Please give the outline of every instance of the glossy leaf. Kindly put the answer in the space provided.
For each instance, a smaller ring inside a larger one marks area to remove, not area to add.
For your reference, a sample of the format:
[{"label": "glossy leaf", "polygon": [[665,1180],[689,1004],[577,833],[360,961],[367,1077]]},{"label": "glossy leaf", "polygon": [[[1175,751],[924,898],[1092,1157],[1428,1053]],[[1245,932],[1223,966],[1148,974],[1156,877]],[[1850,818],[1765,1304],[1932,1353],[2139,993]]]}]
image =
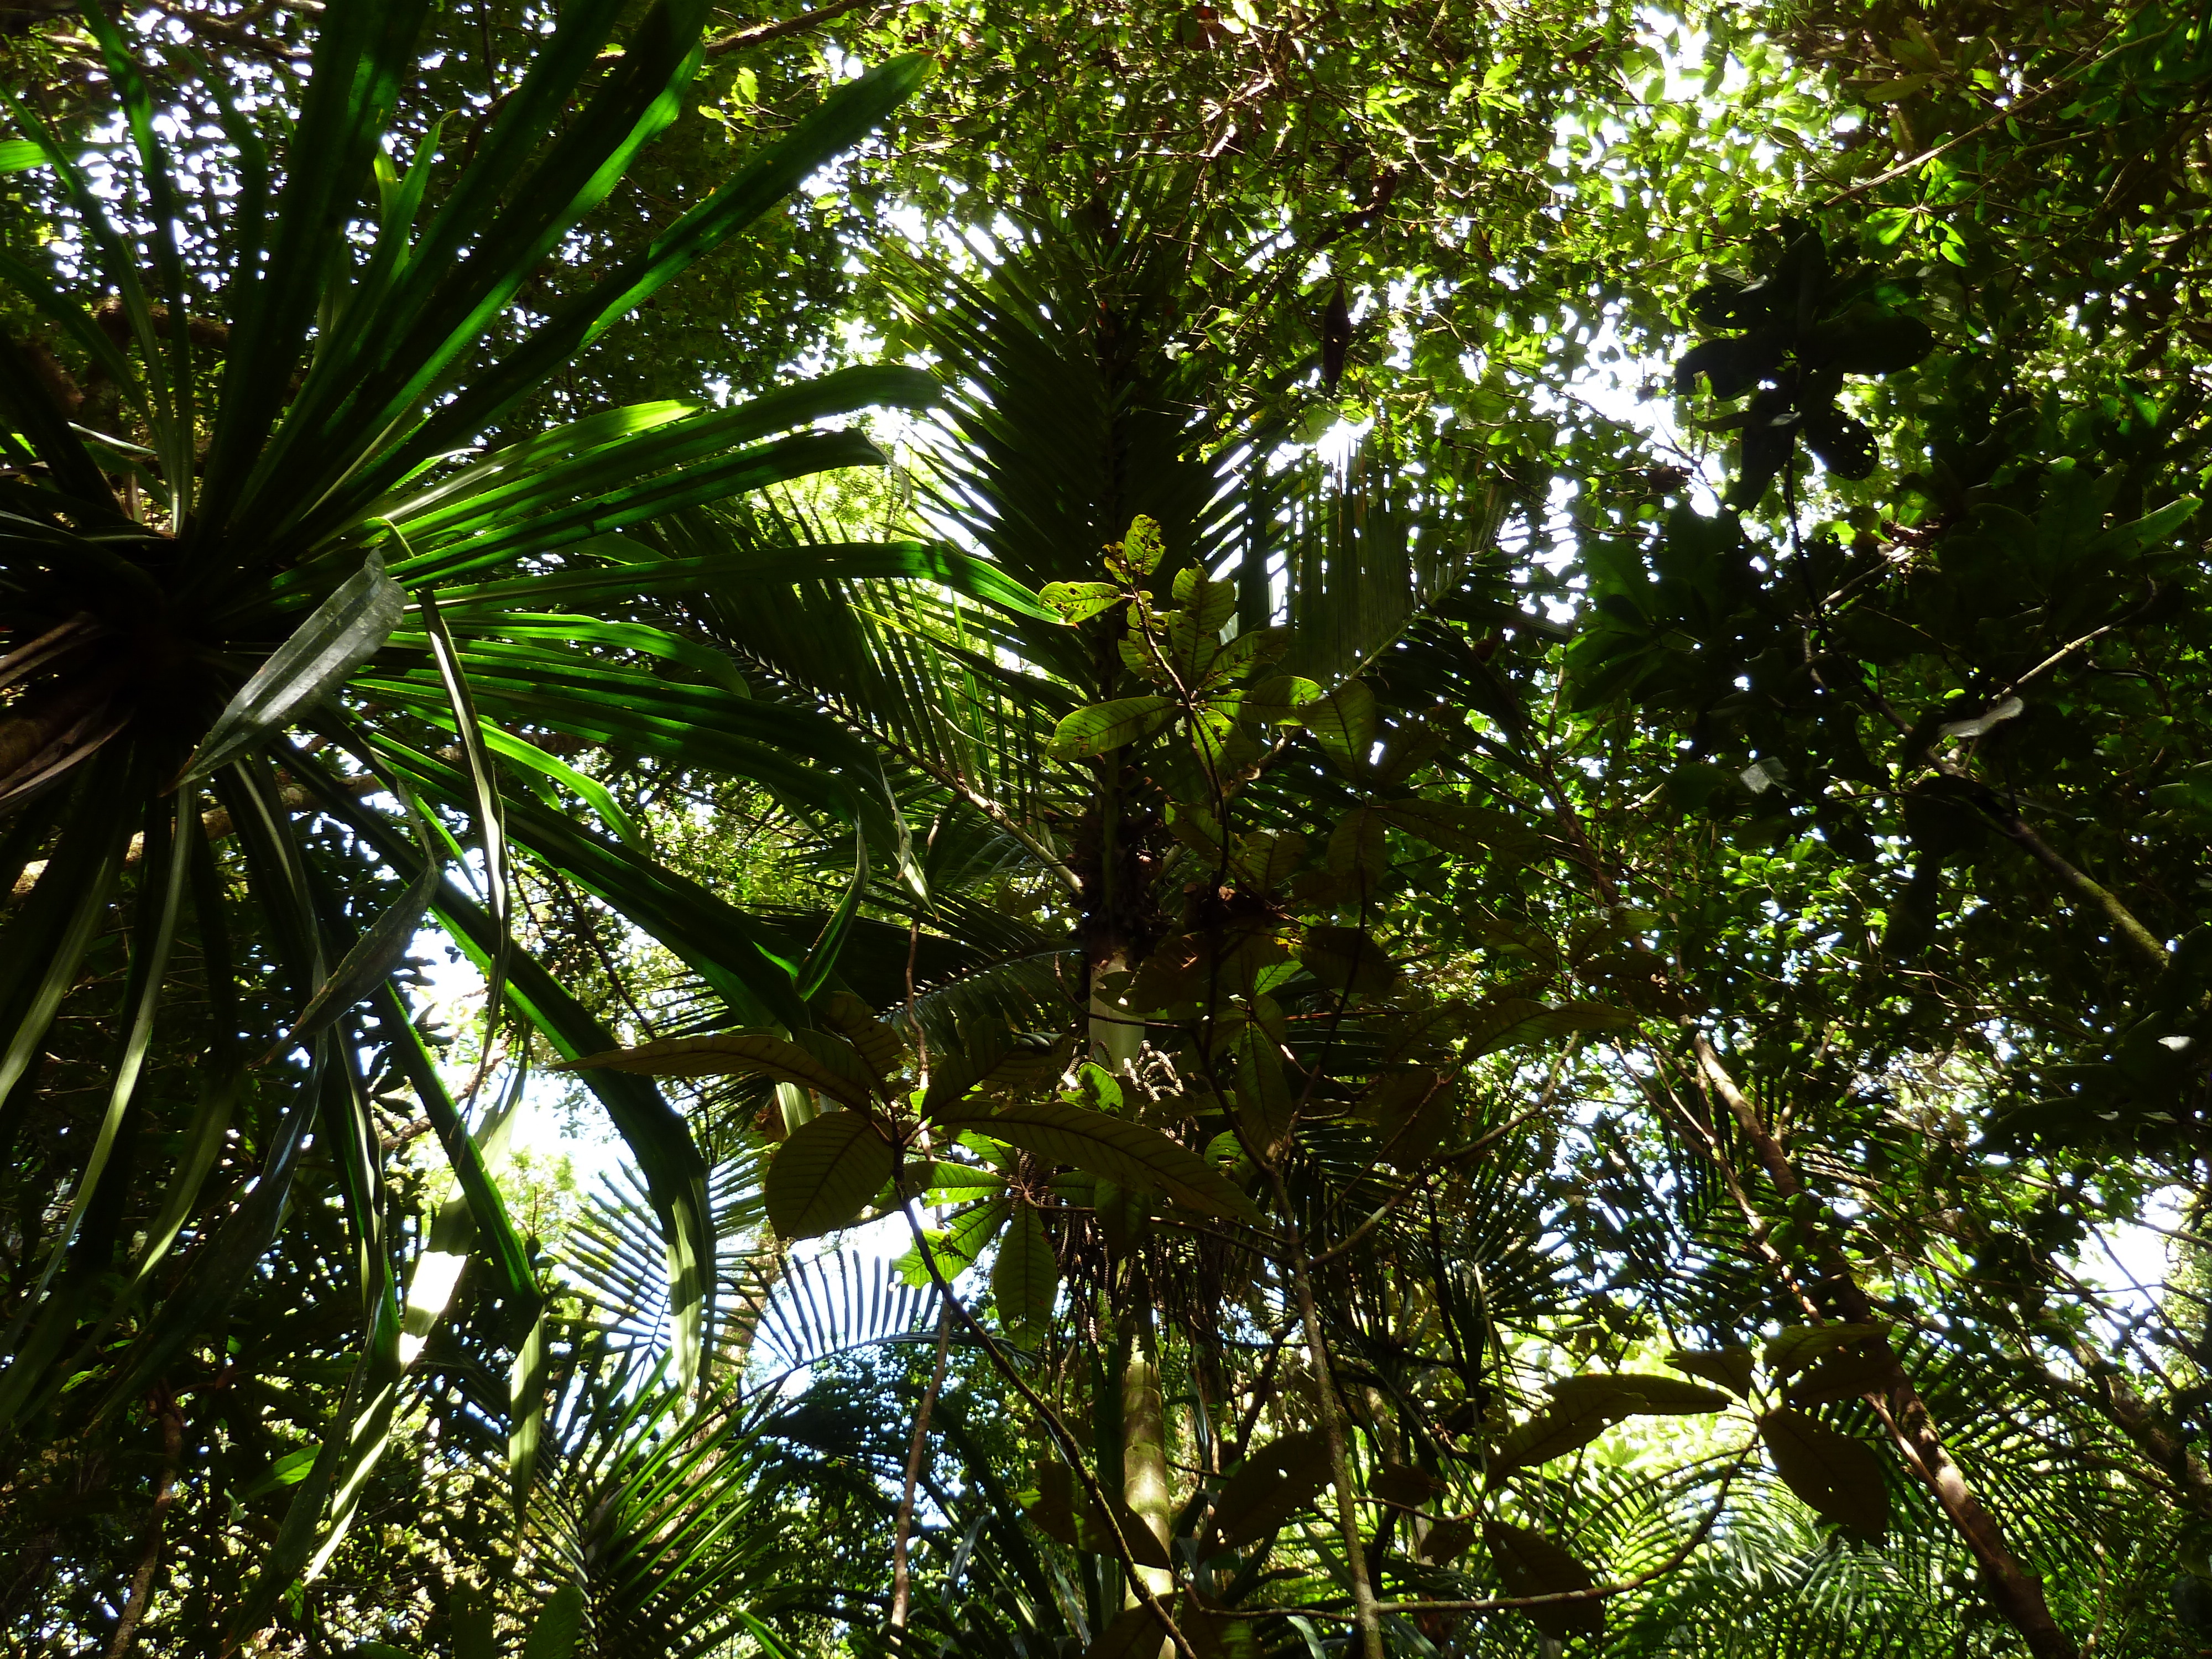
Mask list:
[{"label": "glossy leaf", "polygon": [[386,574],[381,556],[372,550],[359,572],[339,585],[236,692],[202,740],[178,780],[179,786],[205,778],[240,753],[257,746],[331,693],[382,647],[402,617],[406,601],[403,589]]}]

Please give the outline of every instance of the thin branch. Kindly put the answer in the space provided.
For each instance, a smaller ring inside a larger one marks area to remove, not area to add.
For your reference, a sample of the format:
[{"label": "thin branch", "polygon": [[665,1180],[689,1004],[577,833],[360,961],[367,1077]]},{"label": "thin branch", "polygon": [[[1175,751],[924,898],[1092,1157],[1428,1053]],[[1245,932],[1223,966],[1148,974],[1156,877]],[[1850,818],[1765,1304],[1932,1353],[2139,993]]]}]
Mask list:
[{"label": "thin branch", "polygon": [[[711,40],[703,47],[703,54],[708,58],[805,33],[842,15],[877,2],[873,0],[833,0],[831,3],[785,20],[748,26]],[[893,11],[898,9],[896,3],[886,9]]]}]

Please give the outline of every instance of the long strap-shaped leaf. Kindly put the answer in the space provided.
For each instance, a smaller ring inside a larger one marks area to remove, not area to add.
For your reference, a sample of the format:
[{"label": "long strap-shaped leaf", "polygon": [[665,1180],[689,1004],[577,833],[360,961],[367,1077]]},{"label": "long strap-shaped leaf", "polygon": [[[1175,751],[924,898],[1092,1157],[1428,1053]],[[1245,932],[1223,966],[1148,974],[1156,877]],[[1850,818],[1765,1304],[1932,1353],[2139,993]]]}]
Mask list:
[{"label": "long strap-shaped leaf", "polygon": [[37,1053],[106,914],[110,892],[121,868],[129,821],[124,804],[130,771],[125,757],[104,757],[86,783],[70,821],[95,827],[98,833],[64,835],[27,906],[0,935],[0,1008],[14,1017],[4,1050],[0,1050],[0,1102],[6,1102]]},{"label": "long strap-shaped leaf", "polygon": [[465,1100],[471,1104],[489,1068],[504,1000],[508,961],[512,951],[511,890],[503,799],[484,740],[483,728],[454,641],[429,587],[417,592],[417,608],[424,623],[437,669],[452,706],[456,731],[472,787],[474,811],[484,864],[484,881],[488,908],[497,937],[487,989],[480,1060]]},{"label": "long strap-shaped leaf", "polygon": [[199,824],[191,794],[181,793],[170,807],[149,812],[144,848],[147,878],[140,892],[123,1006],[124,1043],[109,1079],[109,1099],[76,1189],[28,1304],[34,1304],[46,1294],[100,1184],[132,1102],[149,1048],[186,878],[186,861]]},{"label": "long strap-shaped leaf", "polygon": [[[647,1079],[594,1072],[586,1079],[637,1161],[662,1222],[670,1264],[673,1350],[686,1385],[698,1375],[711,1282],[714,1229],[707,1191],[707,1167],[683,1120]],[[613,1036],[526,951],[514,953],[510,980],[517,1005],[563,1059],[574,1059],[617,1047]],[[315,793],[321,810],[353,828],[387,863],[410,877],[419,874],[422,860],[392,828],[344,793],[312,758],[295,754],[292,767]],[[482,970],[488,970],[497,939],[489,915],[448,880],[441,884],[433,906],[452,936]]]},{"label": "long strap-shaped leaf", "polygon": [[877,578],[919,580],[939,584],[968,598],[1042,619],[1056,619],[1029,589],[981,559],[937,544],[902,542],[811,544],[597,568],[583,567],[446,590],[441,600],[454,615],[514,605],[571,605],[618,599],[714,592],[734,585]]},{"label": "long strap-shaped leaf", "polygon": [[[607,902],[699,973],[743,1016],[760,1015],[791,1025],[810,1023],[793,983],[803,955],[700,885],[627,849],[605,843],[561,816],[513,801],[507,805],[518,844]],[[380,738],[374,750],[377,757],[433,796],[465,807],[467,792],[463,776],[439,761]]]},{"label": "long strap-shaped leaf", "polygon": [[916,54],[880,66],[842,86],[771,149],[635,255],[622,262],[590,289],[563,305],[550,322],[489,372],[441,408],[404,443],[362,470],[297,526],[311,540],[319,538],[318,525],[343,525],[425,458],[459,448],[602,331],[779,200],[830,160],[869,132],[916,88],[931,71],[929,59]]},{"label": "long strap-shaped leaf", "polygon": [[272,222],[276,230],[261,258],[242,258],[232,295],[233,334],[199,496],[198,534],[188,538],[183,556],[198,570],[237,554],[225,532],[264,453],[268,435],[292,399],[295,369],[318,319],[334,241],[342,236],[398,91],[415,79],[414,46],[428,9],[427,0],[386,0],[383,4],[331,7],[319,18],[306,93],[290,142],[284,183]]},{"label": "long strap-shaped leaf", "polygon": [[[924,408],[937,399],[937,384],[920,371],[893,365],[854,367],[794,383],[726,409],[684,412],[671,421],[643,419],[597,443],[562,454],[538,455],[521,465],[505,454],[488,459],[481,482],[470,467],[418,497],[392,501],[384,514],[419,550],[473,533],[572,501],[599,497],[610,488],[630,484],[647,473],[683,466],[835,416],[877,407]],[[617,410],[592,420],[610,423],[629,411]],[[520,448],[536,449],[536,440]]]},{"label": "long strap-shaped leaf", "polygon": [[187,320],[191,297],[176,238],[179,213],[170,161],[155,130],[155,102],[146,78],[114,22],[97,4],[82,8],[87,27],[99,43],[111,84],[119,99],[140,163],[156,270],[169,313],[166,355],[157,343],[150,312],[128,264],[111,264],[143,356],[154,410],[151,434],[167,489],[173,527],[181,527],[191,511],[197,461],[193,355]]},{"label": "long strap-shaped leaf", "polygon": [[[313,1045],[305,1073],[291,1090],[260,1146],[261,1164],[245,1198],[199,1244],[179,1285],[164,1295],[122,1360],[93,1413],[94,1423],[104,1422],[138,1398],[182,1350],[198,1340],[230,1304],[276,1237],[289,1204],[291,1183],[329,1085],[332,1042],[328,1036]],[[285,973],[302,999],[325,977],[325,962],[307,875],[275,782],[258,757],[247,757],[217,775],[216,791],[232,817],[252,879],[249,887],[262,900],[267,939]]]},{"label": "long strap-shaped leaf", "polygon": [[359,572],[337,587],[232,697],[185,766],[179,785],[208,777],[240,755],[255,747],[320,701],[380,648],[404,613],[405,592],[386,573],[380,555],[371,550]]}]

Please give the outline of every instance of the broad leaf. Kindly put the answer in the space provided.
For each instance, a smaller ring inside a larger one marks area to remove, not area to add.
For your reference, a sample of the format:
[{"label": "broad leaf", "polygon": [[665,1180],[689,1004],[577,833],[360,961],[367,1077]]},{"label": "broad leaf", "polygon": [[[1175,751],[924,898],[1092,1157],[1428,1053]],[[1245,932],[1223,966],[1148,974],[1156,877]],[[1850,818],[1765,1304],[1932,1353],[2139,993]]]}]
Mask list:
[{"label": "broad leaf", "polygon": [[1254,1451],[1225,1483],[1215,1504],[1212,1525],[1224,1547],[1236,1547],[1266,1536],[1279,1528],[1296,1511],[1311,1504],[1334,1479],[1327,1437],[1318,1430],[1285,1435]]},{"label": "broad leaf", "polygon": [[1097,757],[1163,731],[1176,719],[1178,706],[1166,696],[1147,695],[1083,708],[1060,720],[1048,743],[1048,752],[1065,760]]},{"label": "broad leaf", "polygon": [[1818,1514],[1857,1541],[1877,1543],[1887,1530],[1890,1506],[1883,1461],[1869,1444],[1830,1428],[1800,1412],[1784,1407],[1760,1419],[1759,1430],[1776,1471],[1790,1490]]},{"label": "broad leaf", "polygon": [[[1029,1516],[1047,1534],[1073,1548],[1091,1553],[1118,1557],[1112,1532],[1091,1496],[1067,1466],[1055,1461],[1036,1465],[1038,1498],[1026,1506]],[[1110,1487],[1105,1487],[1109,1500],[1116,1503],[1118,1523],[1131,1555],[1141,1565],[1167,1570],[1173,1565],[1168,1549],[1126,1504],[1121,1504]]]},{"label": "broad leaf", "polygon": [[1702,1377],[1746,1398],[1750,1395],[1754,1364],[1753,1355],[1747,1347],[1734,1346],[1715,1351],[1676,1351],[1669,1355],[1666,1363],[1694,1376]]},{"label": "broad leaf", "polygon": [[1516,1469],[1541,1465],[1579,1450],[1618,1422],[1639,1411],[1639,1397],[1626,1389],[1591,1389],[1561,1396],[1548,1410],[1514,1427],[1500,1442],[1489,1471],[1493,1485]]},{"label": "broad leaf", "polygon": [[1258,1224],[1263,1218],[1249,1197],[1203,1158],[1155,1129],[1055,1099],[1017,1102],[988,1116],[943,1116],[950,1125],[972,1130],[1137,1192],[1163,1194],[1173,1201],[1201,1212]]},{"label": "broad leaf", "polygon": [[1681,1379],[1639,1373],[1579,1376],[1547,1382],[1547,1390],[1562,1401],[1593,1396],[1609,1402],[1624,1392],[1634,1401],[1632,1415],[1698,1414],[1725,1409],[1730,1403],[1728,1395]]},{"label": "broad leaf", "polygon": [[1029,1204],[1018,1205],[1001,1242],[992,1274],[993,1294],[1001,1321],[1012,1330],[1027,1334],[1039,1331],[1050,1322],[1060,1281],[1058,1262],[1036,1209]]},{"label": "broad leaf", "polygon": [[[1522,1598],[1592,1590],[1596,1583],[1589,1571],[1559,1544],[1543,1534],[1492,1520],[1484,1522],[1483,1535],[1507,1595]],[[1542,1633],[1561,1641],[1577,1633],[1601,1637],[1604,1623],[1602,1602],[1593,1599],[1522,1609]]]},{"label": "broad leaf", "polygon": [[556,1069],[580,1071],[602,1069],[657,1077],[691,1077],[756,1074],[816,1090],[865,1112],[870,1097],[857,1057],[847,1048],[848,1064],[838,1064],[836,1051],[824,1042],[805,1047],[768,1032],[745,1031],[691,1038],[670,1039],[586,1056],[557,1066]]},{"label": "broad leaf", "polygon": [[1791,1407],[1835,1402],[1873,1394],[1886,1394],[1899,1376],[1898,1364],[1885,1343],[1871,1340],[1863,1347],[1833,1352],[1808,1369],[1788,1388],[1785,1397]]},{"label": "broad leaf", "polygon": [[780,1237],[789,1240],[813,1237],[854,1222],[894,1172],[895,1152],[864,1110],[830,1111],[800,1126],[776,1148],[765,1178],[767,1214]]},{"label": "broad leaf", "polygon": [[1119,1611],[1103,1626],[1083,1655],[1083,1659],[1157,1659],[1166,1641],[1161,1624],[1150,1608],[1141,1603]]},{"label": "broad leaf", "polygon": [[1298,960],[1314,976],[1332,989],[1352,994],[1385,994],[1395,985],[1399,974],[1395,964],[1366,930],[1352,927],[1323,926],[1308,927],[1296,949]]},{"label": "broad leaf", "polygon": [[1552,1007],[1522,998],[1504,998],[1474,1009],[1468,1023],[1468,1058],[1477,1057],[1511,1047],[1531,1044],[1575,1033],[1618,1030],[1634,1025],[1637,1016],[1626,1010],[1594,1002],[1572,1002]]},{"label": "broad leaf", "polygon": [[1787,1328],[1765,1342],[1763,1357],[1766,1368],[1778,1376],[1786,1376],[1828,1355],[1853,1347],[1881,1334],[1881,1328],[1873,1325],[1838,1323],[1826,1326]]}]

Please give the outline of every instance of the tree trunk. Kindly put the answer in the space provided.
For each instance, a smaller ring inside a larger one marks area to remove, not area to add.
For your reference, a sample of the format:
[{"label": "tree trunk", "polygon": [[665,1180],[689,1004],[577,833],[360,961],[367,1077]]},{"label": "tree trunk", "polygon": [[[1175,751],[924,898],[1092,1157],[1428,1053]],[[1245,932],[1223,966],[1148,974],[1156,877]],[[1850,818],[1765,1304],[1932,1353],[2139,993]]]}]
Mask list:
[{"label": "tree trunk", "polygon": [[[2079,1659],[2080,1649],[2051,1614],[2040,1578],[2014,1553],[1996,1518],[1986,1509],[1950,1455],[1923,1401],[1899,1366],[1894,1366],[1887,1392],[1867,1396],[1889,1431],[1905,1463],[1923,1481],[1982,1570],[1984,1591],[2001,1614],[2018,1630],[2036,1659]],[[1724,1069],[1705,1034],[1698,1032],[1693,1040],[1700,1070],[1759,1157],[1778,1194],[1796,1212],[1810,1196],[1785,1150]],[[1801,1233],[1808,1240],[1845,1321],[1853,1323],[1874,1323],[1874,1310],[1841,1247],[1807,1213],[1796,1218]]]}]

